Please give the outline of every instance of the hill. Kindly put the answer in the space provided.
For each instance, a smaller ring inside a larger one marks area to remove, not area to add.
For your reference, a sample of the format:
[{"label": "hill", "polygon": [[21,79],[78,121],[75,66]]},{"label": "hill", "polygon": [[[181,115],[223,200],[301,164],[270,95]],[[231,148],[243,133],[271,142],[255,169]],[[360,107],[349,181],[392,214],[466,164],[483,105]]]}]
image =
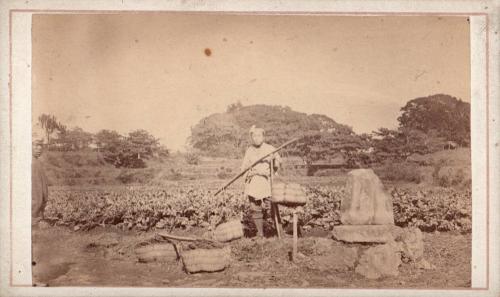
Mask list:
[{"label": "hill", "polygon": [[116,178],[119,174],[120,170],[111,165],[106,162],[101,154],[90,150],[84,151],[74,151],[66,152],[50,151],[46,152],[41,156],[40,160],[44,166],[47,177],[50,185],[86,185],[109,184],[117,184]]},{"label": "hill", "polygon": [[266,141],[272,145],[277,146],[295,137],[326,132],[337,135],[352,135],[354,133],[350,127],[339,123],[324,115],[303,113],[295,111],[288,107],[264,105],[254,105],[248,106],[234,105],[229,107],[226,112],[213,114],[204,118],[196,125],[192,128],[192,132],[189,142],[193,148],[200,151],[203,155],[215,157],[241,157],[245,149],[249,144],[249,140],[248,131],[252,125],[256,125],[265,129],[266,133]]}]

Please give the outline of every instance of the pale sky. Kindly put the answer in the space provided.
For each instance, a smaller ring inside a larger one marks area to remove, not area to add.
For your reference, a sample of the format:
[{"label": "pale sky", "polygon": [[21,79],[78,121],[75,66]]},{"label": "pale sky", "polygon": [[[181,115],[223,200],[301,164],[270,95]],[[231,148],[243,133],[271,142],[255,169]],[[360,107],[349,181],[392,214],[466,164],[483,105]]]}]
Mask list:
[{"label": "pale sky", "polygon": [[[34,15],[33,20],[33,119],[43,112],[52,114],[69,127],[78,126],[90,132],[109,129],[124,133],[137,129],[145,129],[157,137],[171,150],[183,149],[191,127],[204,117],[216,112],[223,112],[229,104],[239,101],[244,105],[260,104],[285,105],[299,112],[325,114],[340,123],[350,125],[357,133],[370,132],[381,127],[396,128],[399,110],[408,100],[438,93],[445,93],[470,102],[469,23],[465,17],[441,17],[401,16],[381,17],[339,16],[288,16],[144,13],[140,14]],[[204,52],[208,47],[212,53],[209,57]]]}]

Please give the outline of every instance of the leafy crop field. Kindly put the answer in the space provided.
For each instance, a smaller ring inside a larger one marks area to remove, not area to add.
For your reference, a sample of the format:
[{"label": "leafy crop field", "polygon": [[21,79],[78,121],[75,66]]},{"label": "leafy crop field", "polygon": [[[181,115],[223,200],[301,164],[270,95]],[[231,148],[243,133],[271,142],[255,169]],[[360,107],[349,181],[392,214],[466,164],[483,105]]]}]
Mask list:
[{"label": "leafy crop field", "polygon": [[[153,229],[179,229],[204,228],[210,230],[219,224],[233,218],[241,218],[244,222],[249,208],[248,202],[244,199],[242,191],[236,188],[224,192],[215,197],[211,194],[215,191],[201,185],[172,185],[168,187],[139,186],[129,187],[124,186],[87,188],[75,187],[51,187],[45,214],[49,222],[55,225],[69,226],[76,230],[87,230],[98,226],[114,225],[125,230],[130,229],[146,231]],[[398,226],[415,226],[424,231],[457,231],[467,233],[471,232],[471,191],[448,188],[417,189],[409,187],[393,187],[388,190],[393,197],[395,220]],[[343,186],[327,185],[316,185],[307,187],[308,204],[302,208],[299,217],[299,224],[304,230],[315,228],[330,230],[340,222],[339,212],[340,202],[346,191]],[[285,225],[291,222],[291,210],[281,206],[282,219]],[[246,222],[246,228],[252,228]]]}]

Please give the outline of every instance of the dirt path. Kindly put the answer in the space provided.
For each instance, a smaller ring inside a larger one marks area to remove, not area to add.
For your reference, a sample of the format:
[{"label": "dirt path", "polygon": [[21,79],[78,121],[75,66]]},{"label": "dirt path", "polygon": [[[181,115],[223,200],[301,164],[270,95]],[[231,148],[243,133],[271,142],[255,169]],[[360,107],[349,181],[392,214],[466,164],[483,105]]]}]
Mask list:
[{"label": "dirt path", "polygon": [[[423,270],[406,263],[400,266],[400,276],[378,280],[368,280],[354,272],[349,263],[339,265],[340,258],[332,253],[318,252],[318,244],[331,240],[315,237],[299,238],[299,250],[302,254],[298,262],[294,264],[288,260],[288,253],[291,249],[290,239],[279,241],[273,238],[260,240],[245,238],[232,243],[233,259],[230,267],[222,272],[187,274],[183,271],[182,264],[173,258],[162,262],[140,263],[134,251],[135,246],[153,237],[154,233],[129,233],[108,229],[97,229],[87,232],[73,232],[65,228],[51,227],[47,229],[33,229],[34,277],[35,282],[55,286],[114,286],[183,287],[319,287],[326,288],[350,287],[405,288],[412,287],[439,288],[470,287],[470,278],[471,240],[470,235],[436,234],[425,234],[425,258],[437,268],[433,270]],[[336,263],[335,267],[328,263]]]}]

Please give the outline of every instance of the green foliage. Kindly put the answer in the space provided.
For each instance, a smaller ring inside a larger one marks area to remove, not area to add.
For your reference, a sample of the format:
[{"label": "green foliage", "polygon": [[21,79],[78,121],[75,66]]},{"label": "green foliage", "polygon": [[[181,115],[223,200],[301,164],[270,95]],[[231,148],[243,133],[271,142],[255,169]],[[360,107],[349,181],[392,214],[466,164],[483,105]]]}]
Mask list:
[{"label": "green foliage", "polygon": [[50,147],[51,142],[51,138],[50,138],[53,132],[57,131],[61,131],[61,132],[65,131],[66,127],[58,121],[54,115],[44,114],[43,114],[38,117],[38,121],[40,125],[44,130],[46,135],[47,143]]},{"label": "green foliage", "polygon": [[133,169],[123,168],[125,169],[121,169],[121,171],[117,178],[121,183],[126,184],[144,184],[150,181],[154,178],[157,173],[157,169],[150,168],[144,169]]},{"label": "green foliage", "polygon": [[187,164],[192,165],[198,165],[200,162],[200,157],[199,153],[192,151],[188,151],[185,155],[185,160]]},{"label": "green foliage", "polygon": [[411,191],[408,189],[400,189],[394,188],[391,192],[393,199],[395,218],[396,224],[403,227],[410,226],[418,227],[423,231],[453,231],[470,232],[472,227],[471,222],[471,190],[456,191],[451,189],[427,190]]},{"label": "green foliage", "polygon": [[416,164],[409,163],[405,162],[398,162],[400,163],[392,162],[388,162],[383,165],[373,169],[379,177],[383,180],[390,181],[411,182],[419,184],[424,180],[424,176],[420,171],[420,167]]},{"label": "green foliage", "polygon": [[468,146],[470,142],[470,104],[450,96],[439,94],[426,97],[418,98],[409,101],[405,106],[401,108],[402,114],[398,118],[399,126],[397,130],[382,128],[374,132],[374,137],[372,142],[375,149],[375,154],[379,161],[387,159],[395,160],[393,159],[403,160],[414,153],[427,154],[442,150],[446,141],[454,141],[463,146]]},{"label": "green foliage", "polygon": [[366,147],[367,137],[359,136],[354,133],[350,127],[339,124],[327,116],[315,114],[309,115],[291,110],[289,107],[261,105],[243,106],[239,103],[229,106],[227,112],[211,115],[201,120],[193,129],[189,140],[191,145],[206,155],[216,157],[241,157],[249,144],[249,137],[248,130],[254,124],[265,129],[266,133],[266,142],[278,146],[293,138],[302,138],[299,142],[286,148],[281,152],[285,155],[302,157],[309,163],[327,158],[334,152],[345,154],[353,163],[357,163],[355,156],[361,149]]},{"label": "green foliage", "polygon": [[125,140],[124,137],[115,131],[103,129],[96,133],[94,137],[97,147],[98,151],[111,154],[116,154],[119,150]]},{"label": "green foliage", "polygon": [[[142,168],[146,167],[146,160],[152,157],[158,157],[163,158],[168,156],[169,152],[167,148],[159,144],[159,140],[148,132],[141,129],[133,131],[124,136],[119,134],[118,132],[104,129],[95,134],[89,133],[78,127],[68,129],[62,124],[52,115],[43,114],[37,119],[45,132],[49,149],[48,150],[70,152],[89,150],[92,144],[95,144],[96,150],[102,154],[107,162],[112,164],[116,167],[138,168]],[[58,138],[51,138],[51,135],[58,130]]]},{"label": "green foliage", "polygon": [[433,171],[432,176],[434,185],[442,187],[456,187],[458,186],[469,187],[471,183],[470,179],[467,180],[463,169],[461,167],[457,170],[451,170],[451,168],[447,168],[447,170],[443,170],[444,165],[447,164],[445,160],[440,159],[440,160],[436,162],[433,166]]},{"label": "green foliage", "polygon": [[438,136],[456,142],[461,145],[468,146],[470,142],[470,104],[448,95],[440,94],[418,98],[411,100],[401,109],[402,113],[398,120],[401,128],[412,130],[420,131],[424,133],[428,133],[432,131],[436,131]]},{"label": "green foliage", "polygon": [[313,132],[303,136],[297,143],[292,145],[288,150],[293,155],[303,156],[306,163],[308,164],[312,164],[318,161],[329,162],[333,156],[340,154],[347,160],[346,165],[351,168],[356,167],[361,167],[370,163],[369,158],[364,158],[365,155],[363,150],[369,147],[370,141],[367,135],[360,136],[349,130],[327,130],[317,133]]},{"label": "green foliage", "polygon": [[99,151],[103,154],[106,161],[112,164],[116,167],[139,168],[143,168],[146,166],[145,160],[149,159],[156,154],[167,156],[169,151],[160,146],[158,139],[144,130],[136,130],[131,132],[125,137],[114,131],[102,130],[95,135],[95,137],[97,146]]},{"label": "green foliage", "polygon": [[79,150],[88,149],[90,144],[93,139],[93,135],[90,133],[85,131],[81,128],[77,127],[72,128],[74,129],[68,130],[62,130],[59,134],[58,138],[53,140],[53,145],[51,145],[51,150],[68,151],[75,151]]},{"label": "green foliage", "polygon": [[[192,227],[213,228],[220,223],[232,218],[238,217],[242,218],[249,210],[248,202],[240,190],[226,190],[215,198],[209,190],[201,186],[182,186],[165,188],[157,187],[144,187],[97,189],[51,189],[45,214],[49,220],[56,224],[70,226],[79,225],[87,229],[102,224],[118,225],[124,228],[135,228],[139,230],[147,230],[153,228],[181,228],[188,229]],[[451,189],[417,190],[395,188],[390,191],[393,197],[395,221],[398,226],[415,226],[424,231],[454,231],[471,232],[471,191],[458,192]],[[299,224],[305,229],[317,227],[329,230],[340,223],[340,203],[347,193],[344,187],[321,186],[307,188],[308,203],[304,206],[299,217]],[[280,207],[282,211],[282,219],[285,224],[291,224],[292,208]]]}]

